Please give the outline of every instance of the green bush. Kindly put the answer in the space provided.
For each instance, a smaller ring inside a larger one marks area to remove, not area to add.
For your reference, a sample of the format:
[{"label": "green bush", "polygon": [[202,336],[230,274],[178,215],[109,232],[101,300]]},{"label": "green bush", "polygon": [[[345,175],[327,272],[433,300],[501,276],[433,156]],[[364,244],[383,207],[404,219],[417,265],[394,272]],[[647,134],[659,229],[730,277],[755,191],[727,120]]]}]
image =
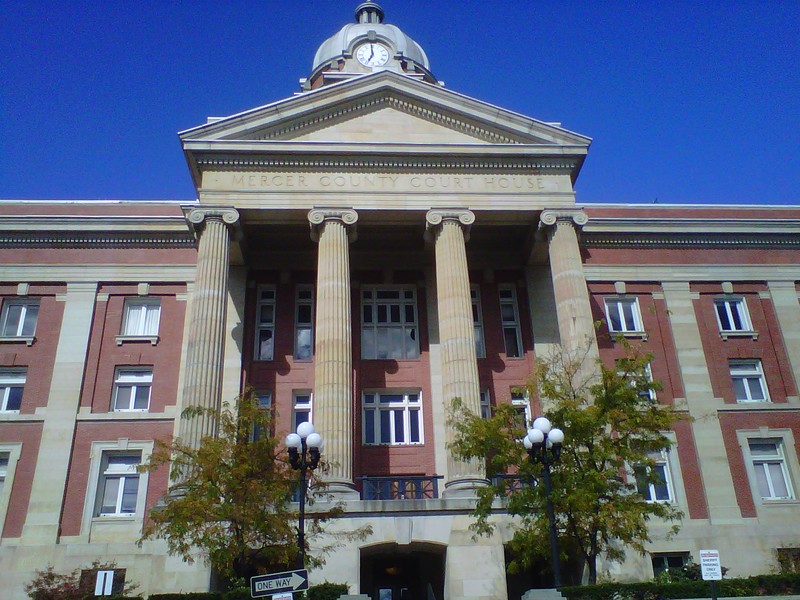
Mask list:
[{"label": "green bush", "polygon": [[[560,590],[568,600],[662,600],[673,599],[706,598],[710,596],[710,582],[702,581],[684,581],[669,583],[646,582],[638,583],[609,583],[597,585],[565,587]],[[778,595],[800,594],[800,574],[783,574],[781,575],[760,575],[747,578],[725,579],[717,582],[718,596],[723,597]]]},{"label": "green bush", "polygon": [[327,581],[321,584],[310,586],[306,594],[306,600],[338,600],[341,595],[348,593],[349,589],[347,585],[328,582]]}]

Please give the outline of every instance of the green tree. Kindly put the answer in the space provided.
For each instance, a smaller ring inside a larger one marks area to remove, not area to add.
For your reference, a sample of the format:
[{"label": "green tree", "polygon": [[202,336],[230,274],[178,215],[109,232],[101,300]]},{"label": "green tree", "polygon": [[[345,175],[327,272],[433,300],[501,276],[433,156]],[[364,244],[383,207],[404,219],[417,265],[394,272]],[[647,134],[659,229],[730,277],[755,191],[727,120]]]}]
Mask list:
[{"label": "green tree", "polygon": [[[670,408],[651,399],[651,394],[661,387],[649,377],[650,355],[641,353],[623,341],[627,353],[611,367],[599,362],[594,370],[585,368],[586,352],[579,356],[561,352],[539,362],[528,384],[519,389],[533,399],[538,397],[547,417],[567,434],[560,461],[552,466],[553,497],[561,552],[588,566],[590,584],[597,581],[597,560],[602,554],[609,560],[623,560],[626,546],[643,553],[645,543],[650,541],[647,522],[654,517],[673,523],[670,532],[676,533],[682,513],[669,503],[649,502],[639,495],[632,470],[635,465],[643,482],[658,483],[654,457],[671,446],[666,434],[682,416]],[[452,401],[450,420],[457,434],[449,450],[460,459],[486,459],[487,475],[494,483],[480,490],[472,529],[481,536],[493,532],[492,505],[497,498],[504,499],[509,514],[519,518],[510,546],[514,559],[510,566],[512,572],[528,568],[537,560],[546,559],[549,553],[548,530],[543,486],[532,484],[540,480],[542,465],[531,463],[520,441],[527,428],[514,406],[499,404],[491,418],[483,419],[465,408],[459,398]],[[513,474],[514,479],[496,477]]]},{"label": "green tree", "polygon": [[[170,443],[160,442],[143,470],[153,471],[170,464],[172,480],[177,483],[148,514],[140,541],[162,537],[167,543],[169,552],[191,563],[200,549],[207,564],[224,580],[242,582],[254,575],[294,565],[298,551],[295,524],[299,515],[291,500],[298,483],[297,474],[289,466],[285,450],[272,434],[272,413],[260,406],[256,395],[250,390],[238,397],[234,407],[224,402],[220,411],[191,407],[184,411],[183,419],[205,414],[217,421],[217,437],[204,437],[197,448],[176,439]],[[341,509],[335,506],[325,511],[310,510],[307,514],[307,540],[319,534],[325,521],[341,514]],[[365,535],[365,530],[336,534],[348,539]],[[310,566],[322,563],[322,555],[308,557]]]}]

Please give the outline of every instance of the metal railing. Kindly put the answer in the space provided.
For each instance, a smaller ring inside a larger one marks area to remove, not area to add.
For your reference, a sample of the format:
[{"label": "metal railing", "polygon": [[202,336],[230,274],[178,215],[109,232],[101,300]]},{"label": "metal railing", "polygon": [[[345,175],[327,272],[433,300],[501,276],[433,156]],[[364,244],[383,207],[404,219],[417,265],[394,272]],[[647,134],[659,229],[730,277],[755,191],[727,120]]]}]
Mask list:
[{"label": "metal railing", "polygon": [[537,485],[535,479],[523,477],[517,474],[507,474],[505,475],[497,475],[492,478],[492,484],[496,486],[499,485],[503,486],[507,495],[525,488]]},{"label": "metal railing", "polygon": [[366,476],[358,478],[362,481],[362,500],[433,499],[438,498],[438,481],[443,476],[408,476],[370,477]]}]

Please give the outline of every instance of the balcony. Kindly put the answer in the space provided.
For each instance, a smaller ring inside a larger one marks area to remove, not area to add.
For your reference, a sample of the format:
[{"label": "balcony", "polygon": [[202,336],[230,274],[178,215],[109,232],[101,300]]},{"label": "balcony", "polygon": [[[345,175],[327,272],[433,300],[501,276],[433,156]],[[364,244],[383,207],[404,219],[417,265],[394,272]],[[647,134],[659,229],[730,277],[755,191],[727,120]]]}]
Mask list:
[{"label": "balcony", "polygon": [[438,498],[438,480],[442,479],[442,476],[410,476],[390,477],[361,477],[362,487],[362,500],[410,500],[433,499]]}]

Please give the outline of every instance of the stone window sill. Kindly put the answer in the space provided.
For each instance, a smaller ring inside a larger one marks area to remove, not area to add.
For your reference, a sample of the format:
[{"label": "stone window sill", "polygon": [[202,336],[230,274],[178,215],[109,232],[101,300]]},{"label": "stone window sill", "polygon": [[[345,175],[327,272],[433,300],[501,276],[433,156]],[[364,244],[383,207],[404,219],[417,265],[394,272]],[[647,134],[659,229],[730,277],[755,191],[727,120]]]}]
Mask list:
[{"label": "stone window sill", "polygon": [[614,337],[621,337],[629,339],[640,339],[644,341],[648,340],[648,334],[644,331],[616,331],[610,330],[610,334]]},{"label": "stone window sill", "polygon": [[720,335],[722,339],[727,341],[730,338],[750,338],[754,340],[758,339],[758,331],[735,331],[720,331]]},{"label": "stone window sill", "polygon": [[116,344],[121,345],[125,343],[148,342],[154,346],[158,344],[159,338],[158,336],[130,336],[127,335],[123,336],[116,336]]},{"label": "stone window sill", "polygon": [[0,343],[24,343],[28,346],[31,346],[34,342],[36,338],[33,336],[4,336],[0,338]]}]

